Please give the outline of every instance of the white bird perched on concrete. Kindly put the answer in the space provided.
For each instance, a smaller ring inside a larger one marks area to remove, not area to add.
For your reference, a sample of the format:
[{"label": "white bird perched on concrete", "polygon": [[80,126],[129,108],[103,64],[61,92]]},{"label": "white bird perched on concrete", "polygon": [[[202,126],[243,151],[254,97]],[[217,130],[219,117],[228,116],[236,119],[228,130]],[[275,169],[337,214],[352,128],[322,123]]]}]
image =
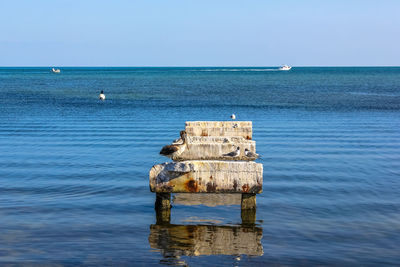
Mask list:
[{"label": "white bird perched on concrete", "polygon": [[105,100],[105,98],[106,98],[103,90],[102,89],[99,95],[99,99],[101,100]]},{"label": "white bird perched on concrete", "polygon": [[245,156],[251,158],[256,158],[256,160],[259,156],[259,154],[251,152],[251,151],[246,148],[245,151]]},{"label": "white bird perched on concrete", "polygon": [[233,120],[237,119],[236,118],[236,115],[234,114],[233,114],[229,117]]},{"label": "white bird perched on concrete", "polygon": [[232,157],[238,157],[240,154],[240,147],[237,147],[236,150],[233,151],[226,154],[223,154],[223,156]]}]

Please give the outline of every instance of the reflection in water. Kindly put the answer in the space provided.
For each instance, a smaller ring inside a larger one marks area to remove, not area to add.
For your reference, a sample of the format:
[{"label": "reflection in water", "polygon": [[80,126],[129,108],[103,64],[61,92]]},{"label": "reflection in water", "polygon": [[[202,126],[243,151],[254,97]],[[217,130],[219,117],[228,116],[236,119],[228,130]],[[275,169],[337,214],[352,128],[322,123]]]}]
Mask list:
[{"label": "reflection in water", "polygon": [[[156,203],[155,207],[157,223],[150,226],[149,244],[151,248],[161,250],[163,259],[160,263],[178,265],[187,265],[179,256],[225,255],[231,255],[238,256],[242,255],[255,256],[263,256],[263,247],[261,242],[262,236],[262,228],[255,225],[256,215],[256,209],[241,209],[242,224],[238,225],[220,225],[208,224],[203,221],[197,225],[184,225],[170,224],[171,212],[171,208],[164,208]],[[240,205],[241,201],[241,194],[175,194],[173,198],[173,204],[184,205],[204,205],[208,206],[227,205]],[[185,222],[196,222],[192,219],[189,219]],[[159,202],[163,195],[158,194]],[[207,222],[216,221],[211,219]]]},{"label": "reflection in water", "polygon": [[243,254],[253,256],[259,256],[263,255],[263,248],[261,243],[262,235],[262,228],[249,225],[226,226],[206,225],[185,225],[163,224],[154,224],[150,226],[149,242],[152,249],[161,249],[165,261],[172,262],[180,256],[220,255],[239,255]]},{"label": "reflection in water", "polygon": [[195,205],[204,205],[209,207],[213,207],[223,205],[241,205],[241,194],[229,194],[217,193],[219,194],[212,193],[192,194],[182,193],[178,193],[173,196],[173,203],[176,204],[188,206]]}]

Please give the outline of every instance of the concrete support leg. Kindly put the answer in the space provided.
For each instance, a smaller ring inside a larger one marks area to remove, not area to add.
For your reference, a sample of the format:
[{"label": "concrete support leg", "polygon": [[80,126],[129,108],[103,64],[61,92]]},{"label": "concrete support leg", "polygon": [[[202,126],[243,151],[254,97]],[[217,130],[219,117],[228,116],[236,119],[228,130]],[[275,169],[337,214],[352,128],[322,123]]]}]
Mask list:
[{"label": "concrete support leg", "polygon": [[246,209],[248,210],[242,209],[241,212],[242,225],[254,225],[256,220],[256,209]]},{"label": "concrete support leg", "polygon": [[171,194],[169,193],[157,193],[156,196],[155,206],[156,214],[156,219],[158,224],[168,223],[170,222],[171,206],[170,202]]},{"label": "concrete support leg", "polygon": [[243,210],[252,209],[256,209],[256,194],[244,193],[242,194],[241,203],[241,209]]},{"label": "concrete support leg", "polygon": [[242,224],[254,224],[256,219],[256,194],[250,194],[244,193],[242,194],[241,203],[241,214]]}]

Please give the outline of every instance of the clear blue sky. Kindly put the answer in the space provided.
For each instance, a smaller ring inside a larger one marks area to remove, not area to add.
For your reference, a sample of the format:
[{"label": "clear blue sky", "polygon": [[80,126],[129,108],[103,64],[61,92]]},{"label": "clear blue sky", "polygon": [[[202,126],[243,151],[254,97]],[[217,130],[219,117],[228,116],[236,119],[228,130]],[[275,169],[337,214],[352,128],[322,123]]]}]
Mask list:
[{"label": "clear blue sky", "polygon": [[349,66],[400,65],[400,0],[286,0],[276,1],[262,0],[258,1],[212,0],[144,0],[140,1],[126,0],[78,0],[74,1],[62,0],[0,0],[0,66],[274,66],[285,64],[296,66]]}]

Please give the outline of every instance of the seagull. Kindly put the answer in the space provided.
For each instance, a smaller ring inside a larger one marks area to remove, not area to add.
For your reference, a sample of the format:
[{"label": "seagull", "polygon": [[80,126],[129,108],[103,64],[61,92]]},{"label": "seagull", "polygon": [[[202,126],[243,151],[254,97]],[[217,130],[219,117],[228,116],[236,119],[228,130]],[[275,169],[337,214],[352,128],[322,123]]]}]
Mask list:
[{"label": "seagull", "polygon": [[105,98],[106,98],[103,90],[102,89],[99,95],[99,99],[101,100],[105,100]]},{"label": "seagull", "polygon": [[180,131],[180,135],[181,137],[177,139],[175,139],[172,143],[172,145],[179,145],[183,144],[183,142],[182,135],[186,132],[184,131]]},{"label": "seagull", "polygon": [[234,114],[233,114],[229,117],[233,120],[237,119],[236,118],[236,115]]},{"label": "seagull", "polygon": [[180,134],[181,135],[182,143],[178,144],[167,145],[163,147],[159,153],[164,156],[171,158],[179,155],[182,154],[186,147],[186,133],[185,131],[181,131]]},{"label": "seagull", "polygon": [[259,154],[254,153],[249,150],[246,148],[245,151],[245,156],[251,158],[256,158],[256,160],[259,156]]},{"label": "seagull", "polygon": [[230,152],[226,154],[223,154],[223,156],[232,157],[238,157],[240,154],[240,147],[237,147],[235,151]]}]

